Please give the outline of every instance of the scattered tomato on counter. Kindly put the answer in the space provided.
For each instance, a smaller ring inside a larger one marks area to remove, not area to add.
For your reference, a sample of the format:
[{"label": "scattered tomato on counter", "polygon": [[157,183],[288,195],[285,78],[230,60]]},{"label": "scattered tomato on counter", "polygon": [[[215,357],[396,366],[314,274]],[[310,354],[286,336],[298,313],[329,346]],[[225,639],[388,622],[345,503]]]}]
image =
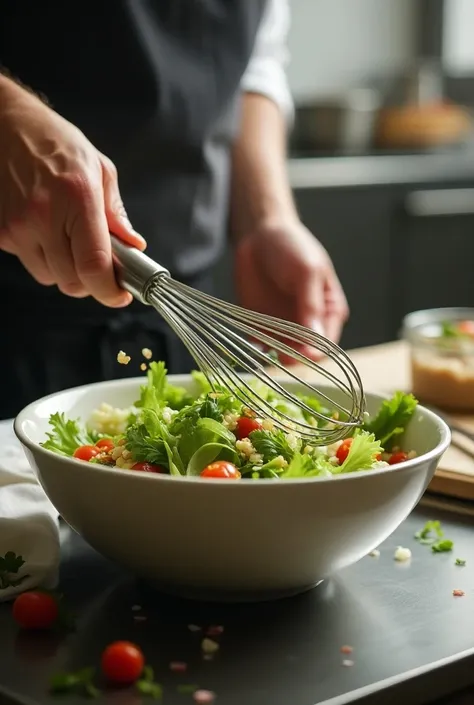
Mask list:
[{"label": "scattered tomato on counter", "polygon": [[49,629],[58,622],[59,612],[58,601],[51,595],[45,592],[37,591],[30,591],[21,594],[16,598],[13,604],[13,618],[22,629],[37,630]]},{"label": "scattered tomato on counter", "polygon": [[208,465],[201,473],[201,477],[205,478],[226,479],[241,479],[241,473],[234,464],[228,461],[220,460],[222,461],[216,461]]},{"label": "scattered tomato on counter", "polygon": [[145,660],[141,649],[133,643],[125,641],[118,641],[111,644],[104,650],[101,660],[101,667],[104,675],[109,682],[119,684],[130,684],[136,682],[142,674],[145,666]]},{"label": "scattered tomato on counter", "polygon": [[235,433],[236,437],[240,440],[250,437],[248,436],[254,431],[262,429],[262,425],[255,419],[248,416],[242,416],[237,419]]}]

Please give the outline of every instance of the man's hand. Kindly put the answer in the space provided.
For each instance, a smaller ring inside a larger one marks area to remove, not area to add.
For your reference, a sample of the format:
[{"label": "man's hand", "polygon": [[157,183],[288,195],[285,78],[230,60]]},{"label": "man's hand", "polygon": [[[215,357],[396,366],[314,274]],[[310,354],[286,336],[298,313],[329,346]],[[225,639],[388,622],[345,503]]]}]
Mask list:
[{"label": "man's hand", "polygon": [[[235,265],[236,288],[240,304],[247,308],[299,323],[321,333],[335,342],[339,341],[343,326],[348,317],[349,311],[345,296],[328,254],[324,248],[298,220],[292,218],[288,222],[264,227],[239,240],[236,248]],[[303,349],[303,353],[312,357],[319,357],[315,350]]]},{"label": "man's hand", "polygon": [[127,218],[120,195],[115,167],[108,158],[98,152],[79,130],[50,109],[37,98],[0,75],[0,248],[17,256],[32,276],[43,285],[56,285],[63,293],[75,297],[92,296],[105,305],[116,307],[127,305],[132,297],[118,287],[114,274],[109,230],[137,248],[144,249],[146,243],[133,229]]}]

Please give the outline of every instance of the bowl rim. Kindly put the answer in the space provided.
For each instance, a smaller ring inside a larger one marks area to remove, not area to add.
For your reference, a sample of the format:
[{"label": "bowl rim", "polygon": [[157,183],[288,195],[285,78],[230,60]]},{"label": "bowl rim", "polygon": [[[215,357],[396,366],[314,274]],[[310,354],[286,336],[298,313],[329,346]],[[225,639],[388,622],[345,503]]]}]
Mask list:
[{"label": "bowl rim", "polygon": [[[183,481],[201,486],[238,487],[280,487],[329,482],[347,482],[365,478],[408,472],[415,467],[445,453],[451,442],[451,431],[446,422],[430,409],[418,404],[418,409],[439,427],[441,438],[436,447],[424,454],[408,460],[398,466],[394,470],[393,466],[383,467],[367,471],[362,470],[355,472],[336,475],[327,477],[290,478],[279,482],[261,478],[246,482],[225,482],[216,478],[203,478],[192,476],[174,476],[163,474],[135,473],[115,467],[111,468],[97,464],[87,464],[87,471],[101,473],[119,473],[120,476],[136,478],[139,482],[178,482]],[[86,384],[52,393],[30,403],[18,413],[13,422],[13,430],[20,443],[34,453],[62,460],[69,467],[84,466],[84,461],[68,456],[61,456],[41,446],[39,442],[31,440],[22,427],[23,423],[28,420],[31,411],[44,402],[69,393],[95,389],[102,390],[136,384],[138,390],[145,379],[141,376]],[[178,385],[189,380],[191,374],[169,374],[168,379]],[[389,393],[363,391],[382,400],[391,398]],[[282,377],[274,377],[279,383],[297,386],[298,382]],[[321,388],[330,390],[331,386],[322,384]],[[242,377],[252,377],[252,375],[246,374]]]}]

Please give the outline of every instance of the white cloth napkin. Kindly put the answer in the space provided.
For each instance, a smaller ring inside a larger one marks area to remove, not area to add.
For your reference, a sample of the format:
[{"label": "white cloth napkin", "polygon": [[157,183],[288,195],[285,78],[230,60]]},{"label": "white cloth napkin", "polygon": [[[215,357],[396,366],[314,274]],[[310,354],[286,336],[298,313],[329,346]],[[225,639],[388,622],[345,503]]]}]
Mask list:
[{"label": "white cloth napkin", "polygon": [[[51,589],[56,587],[60,554],[58,514],[46,496],[29,465],[22,448],[14,434],[11,422],[0,422],[0,602],[11,599],[23,591],[37,587]],[[5,587],[2,572],[5,568],[1,560],[9,551],[21,557],[26,561],[16,574],[8,575],[8,582],[22,581],[18,584]]]}]

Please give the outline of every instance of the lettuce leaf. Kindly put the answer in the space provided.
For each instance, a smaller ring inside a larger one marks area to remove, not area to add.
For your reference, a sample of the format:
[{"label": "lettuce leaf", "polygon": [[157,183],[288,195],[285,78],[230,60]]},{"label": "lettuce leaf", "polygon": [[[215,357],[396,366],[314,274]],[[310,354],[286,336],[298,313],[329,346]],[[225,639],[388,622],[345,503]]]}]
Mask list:
[{"label": "lettuce leaf", "polygon": [[58,412],[50,416],[49,423],[52,428],[51,432],[47,433],[47,440],[39,444],[44,448],[65,456],[72,456],[77,448],[84,445],[94,445],[101,436],[101,435],[93,431],[89,431],[80,427],[78,422],[74,420],[67,420],[64,414]]},{"label": "lettuce leaf", "polygon": [[376,463],[376,457],[383,452],[381,444],[376,438],[374,434],[366,431],[359,431],[354,437],[347,457],[343,463],[339,466],[335,466],[336,473],[346,473],[364,470],[373,469]]},{"label": "lettuce leaf", "polygon": [[363,430],[374,435],[381,444],[385,450],[390,451],[394,445],[397,437],[404,433],[407,425],[413,416],[418,403],[415,397],[411,394],[406,394],[402,392],[396,392],[390,400],[384,400],[375,418],[364,423]]}]

